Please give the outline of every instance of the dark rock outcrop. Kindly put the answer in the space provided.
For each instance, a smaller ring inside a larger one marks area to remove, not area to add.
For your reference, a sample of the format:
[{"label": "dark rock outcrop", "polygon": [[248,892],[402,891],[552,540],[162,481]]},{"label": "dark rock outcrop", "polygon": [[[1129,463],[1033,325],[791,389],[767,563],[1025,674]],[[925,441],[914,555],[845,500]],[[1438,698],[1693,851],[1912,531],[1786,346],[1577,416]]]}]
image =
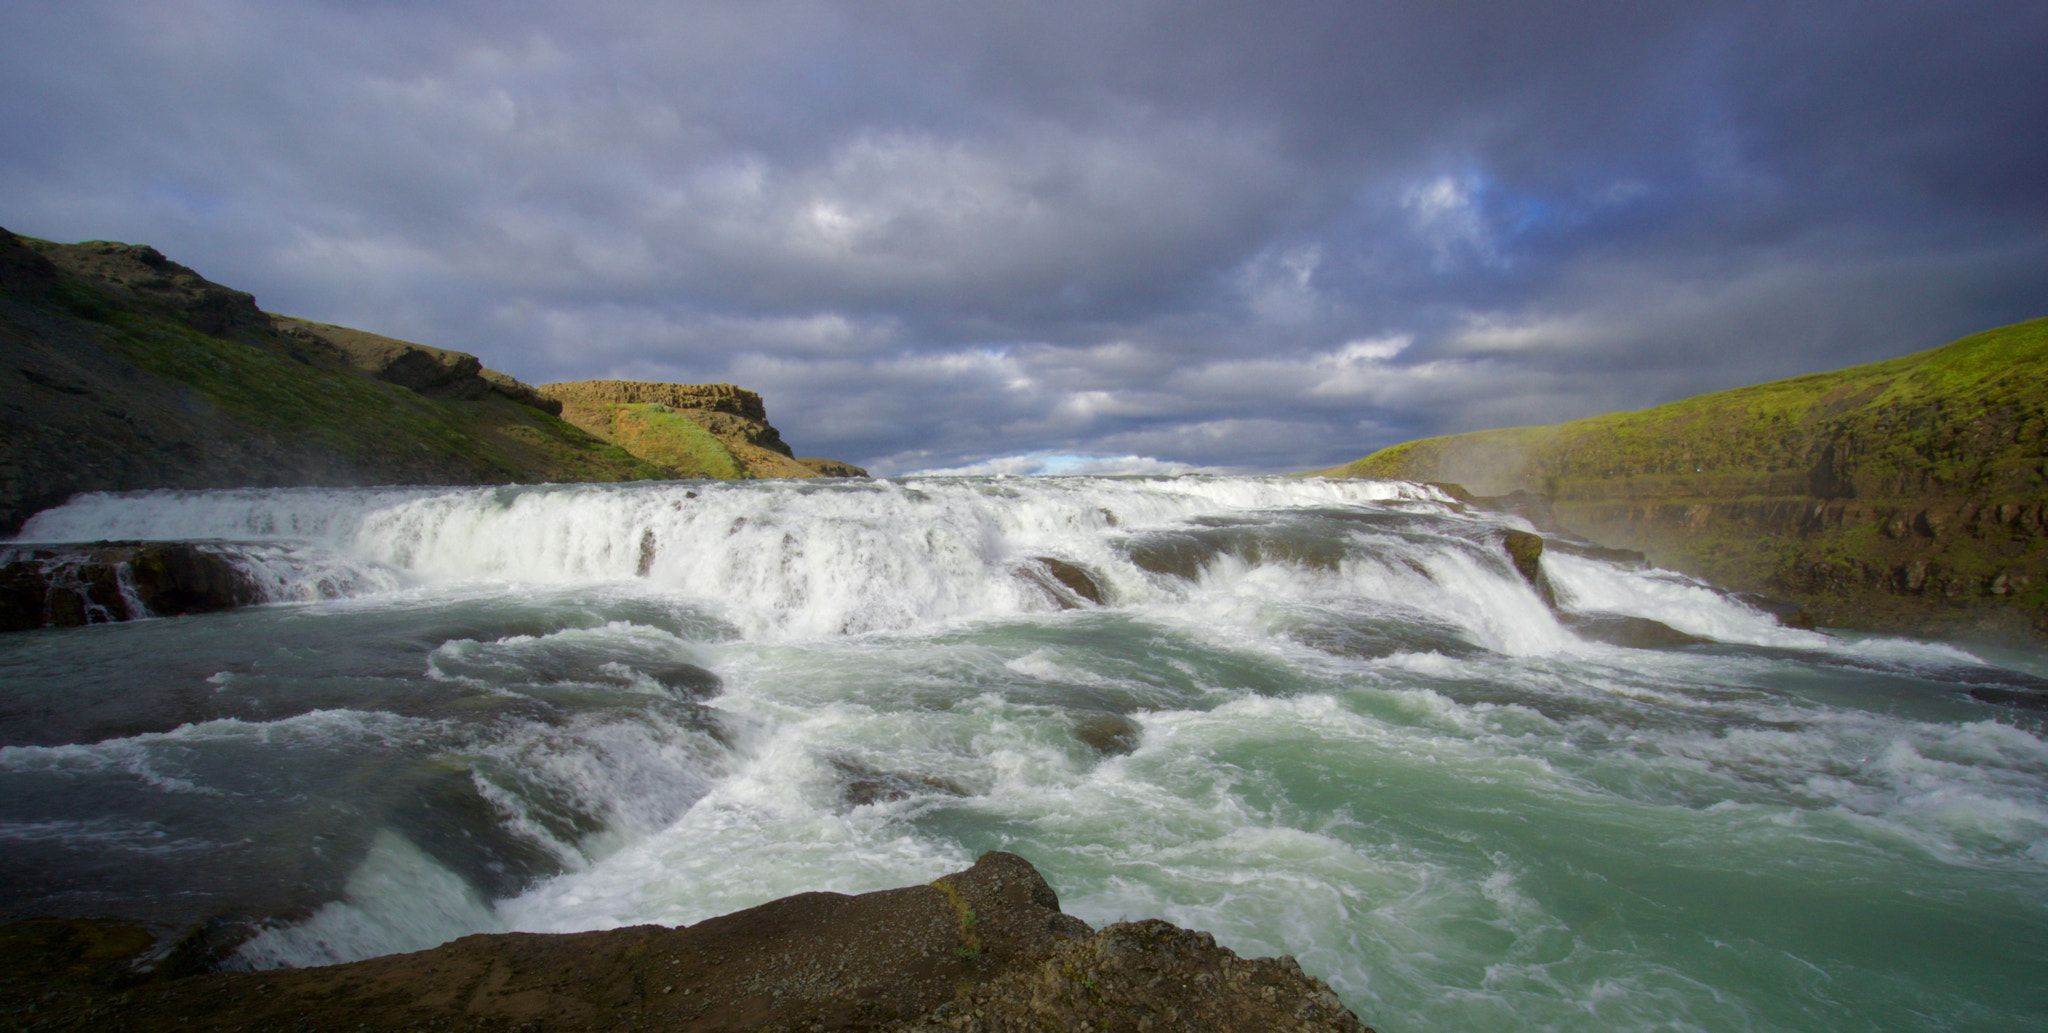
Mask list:
[{"label": "dark rock outcrop", "polygon": [[1548,606],[1555,607],[1556,601],[1554,589],[1544,574],[1540,563],[1545,541],[1540,535],[1518,530],[1510,530],[1504,533],[1502,545],[1516,571],[1539,595]]},{"label": "dark rock outcrop", "polygon": [[67,626],[212,612],[261,602],[261,590],[245,572],[217,549],[183,542],[102,542],[77,546],[31,546],[0,549],[0,631]]},{"label": "dark rock outcrop", "polygon": [[1584,639],[1625,647],[1653,649],[1670,648],[1707,643],[1711,640],[1678,630],[1654,619],[1622,614],[1562,614],[1559,621]]},{"label": "dark rock outcrop", "polygon": [[1041,589],[1062,609],[1072,609],[1091,604],[1098,606],[1105,604],[1105,593],[1095,575],[1083,567],[1053,557],[1035,557],[1016,567],[1017,576]]},{"label": "dark rock outcrop", "polygon": [[1083,715],[1075,719],[1073,727],[1075,737],[1103,756],[1110,756],[1133,753],[1142,739],[1142,728],[1127,716],[1109,713]]},{"label": "dark rock outcrop", "polygon": [[122,970],[119,959],[139,946],[117,929],[78,923],[28,923],[0,930],[15,951],[0,975],[0,1007],[19,1030],[129,1033],[284,1028],[307,1033],[365,1029],[775,1031],[1131,1031],[1367,1031],[1326,986],[1288,958],[1243,960],[1208,936],[1155,920],[1113,925],[1098,932],[1060,911],[1056,894],[1029,863],[1013,854],[985,853],[970,869],[921,885],[864,894],[804,893],[682,928],[648,926],[566,935],[512,934],[470,936],[431,950],[322,968],[150,979]]},{"label": "dark rock outcrop", "polygon": [[498,371],[483,368],[481,360],[468,353],[422,345],[357,330],[282,316],[271,316],[272,326],[282,334],[334,351],[345,358],[349,364],[374,378],[435,399],[474,401],[496,395],[559,416],[561,403],[542,397],[536,389]]}]

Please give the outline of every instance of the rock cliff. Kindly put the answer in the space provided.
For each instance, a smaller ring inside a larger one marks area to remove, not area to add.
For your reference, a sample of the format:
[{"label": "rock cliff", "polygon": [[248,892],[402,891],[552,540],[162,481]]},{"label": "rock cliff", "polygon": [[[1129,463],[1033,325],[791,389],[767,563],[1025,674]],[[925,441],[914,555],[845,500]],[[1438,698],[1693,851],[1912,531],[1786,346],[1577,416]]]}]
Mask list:
[{"label": "rock cliff", "polygon": [[1556,527],[1606,545],[1643,551],[1659,565],[1694,573],[1736,590],[1768,593],[1796,601],[1830,626],[2010,638],[2048,636],[2048,319],[1973,334],[1946,346],[1884,362],[1712,394],[1638,412],[1607,415],[1548,427],[1502,429],[1421,440],[1384,449],[1324,475],[1386,477],[1457,483],[1485,496],[1521,491],[1545,495]]},{"label": "rock cliff", "polygon": [[1143,1033],[1286,1030],[1307,1033],[1370,1033],[1322,982],[1303,973],[1291,957],[1244,960],[1203,934],[1152,919],[1095,929],[1060,911],[1056,893],[1026,860],[992,851],[968,869],[922,885],[858,895],[807,892],[682,928],[648,926],[566,935],[511,934],[470,936],[428,951],[313,969],[178,975],[174,958],[152,976],[130,965],[150,944],[140,931],[82,923],[30,922],[0,929],[11,963],[0,971],[0,1011],[24,1032],[291,1029],[307,1033],[369,1029],[761,1031],[859,1030],[910,1033],[1089,1030]]},{"label": "rock cliff", "polygon": [[699,385],[608,380],[541,384],[538,395],[559,405],[563,419],[642,458],[668,466],[681,477],[758,478],[840,476],[867,476],[864,469],[831,459],[798,459],[769,422],[760,395],[727,383]]}]

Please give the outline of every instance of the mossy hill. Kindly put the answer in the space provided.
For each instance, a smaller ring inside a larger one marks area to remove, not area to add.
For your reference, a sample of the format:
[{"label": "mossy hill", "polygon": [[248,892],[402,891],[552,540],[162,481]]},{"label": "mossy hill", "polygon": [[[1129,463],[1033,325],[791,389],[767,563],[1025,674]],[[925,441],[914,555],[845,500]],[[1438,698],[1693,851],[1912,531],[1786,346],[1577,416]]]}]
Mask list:
[{"label": "mossy hill", "polygon": [[[669,460],[665,434],[651,430],[615,444],[559,418],[560,405],[467,354],[262,312],[249,294],[212,283],[150,247],[108,242],[58,244],[0,233],[0,535],[11,534],[32,514],[80,491],[314,485],[520,483],[749,475],[750,468],[717,469]],[[666,427],[678,436],[699,439],[689,428]]]},{"label": "mossy hill", "polygon": [[1825,625],[1949,634],[2048,635],[2048,319],[1981,332],[1945,346],[1883,362],[1710,394],[1636,412],[1612,414],[1551,426],[1500,429],[1426,439],[1394,446],[1321,474],[1449,482],[1492,497],[1522,491],[1547,495],[1558,528],[1610,546],[1642,550],[1657,564],[1702,576],[1731,588],[1772,594],[1805,605]]},{"label": "mossy hill", "polygon": [[599,380],[541,385],[537,390],[540,396],[559,405],[562,418],[604,440],[611,441],[644,458],[685,472],[677,475],[724,478],[866,476],[865,471],[850,464],[823,458],[796,458],[767,419],[760,395],[730,384],[691,385],[649,382]]}]

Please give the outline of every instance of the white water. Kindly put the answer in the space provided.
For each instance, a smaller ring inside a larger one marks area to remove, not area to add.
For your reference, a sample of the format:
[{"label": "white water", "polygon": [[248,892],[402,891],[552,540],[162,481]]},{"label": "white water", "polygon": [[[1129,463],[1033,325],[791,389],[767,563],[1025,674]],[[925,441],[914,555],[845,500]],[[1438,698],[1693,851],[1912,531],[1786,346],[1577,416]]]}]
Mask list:
[{"label": "white water", "polygon": [[[1067,478],[87,495],[32,520],[19,540],[175,539],[229,541],[285,604],[211,617],[39,633],[0,644],[0,677],[65,704],[0,752],[0,832],[51,899],[147,902],[48,874],[52,858],[111,842],[106,879],[157,864],[158,896],[216,883],[225,908],[261,911],[263,869],[302,864],[313,917],[268,927],[241,954],[251,964],[306,963],[421,947],[464,932],[690,922],[810,888],[854,892],[926,881],[996,847],[1024,853],[1084,920],[1155,916],[1210,930],[1242,954],[1294,953],[1371,1023],[1390,1029],[2006,1029],[2048,1026],[2037,970],[2048,949],[2048,747],[2026,715],[1970,700],[1957,680],[2028,685],[2048,670],[2035,655],[2003,655],[1997,667],[1954,645],[1805,633],[1686,578],[1550,552],[1544,568],[1566,610],[1649,618],[1715,643],[1677,649],[1630,649],[1579,638],[1511,569],[1498,538],[1518,520],[1470,513],[1419,485],[1322,480]],[[1078,607],[1045,573],[1046,558],[1087,570],[1107,605]],[[1111,714],[1132,722],[1136,749],[1100,755],[1076,731]]]}]

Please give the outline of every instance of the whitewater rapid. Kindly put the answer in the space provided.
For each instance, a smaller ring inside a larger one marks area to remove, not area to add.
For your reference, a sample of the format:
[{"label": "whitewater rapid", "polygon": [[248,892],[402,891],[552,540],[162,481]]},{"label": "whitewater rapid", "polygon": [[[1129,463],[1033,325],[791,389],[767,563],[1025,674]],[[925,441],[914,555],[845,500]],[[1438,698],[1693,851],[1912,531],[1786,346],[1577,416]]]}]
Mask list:
[{"label": "whitewater rapid", "polygon": [[[148,539],[214,542],[258,578],[272,603],[235,613],[28,633],[0,640],[6,743],[0,746],[0,861],[6,911],[245,923],[239,965],[306,964],[415,949],[476,930],[558,931],[698,920],[806,889],[855,892],[925,881],[998,847],[1026,855],[1086,921],[1155,915],[1210,931],[1242,954],[1294,953],[1369,1022],[1391,1029],[2019,1029],[2048,1025],[2036,974],[2048,951],[2048,762],[2038,720],[1969,697],[1972,685],[2039,686],[2048,666],[2037,653],[1797,630],[1710,585],[1555,542],[1542,559],[1555,607],[1514,569],[1501,541],[1522,520],[1469,510],[1429,486],[1317,478],[955,478],[83,495],[28,522],[18,543]],[[1615,645],[1584,629],[1624,617],[1672,629],[1656,648]]]}]

